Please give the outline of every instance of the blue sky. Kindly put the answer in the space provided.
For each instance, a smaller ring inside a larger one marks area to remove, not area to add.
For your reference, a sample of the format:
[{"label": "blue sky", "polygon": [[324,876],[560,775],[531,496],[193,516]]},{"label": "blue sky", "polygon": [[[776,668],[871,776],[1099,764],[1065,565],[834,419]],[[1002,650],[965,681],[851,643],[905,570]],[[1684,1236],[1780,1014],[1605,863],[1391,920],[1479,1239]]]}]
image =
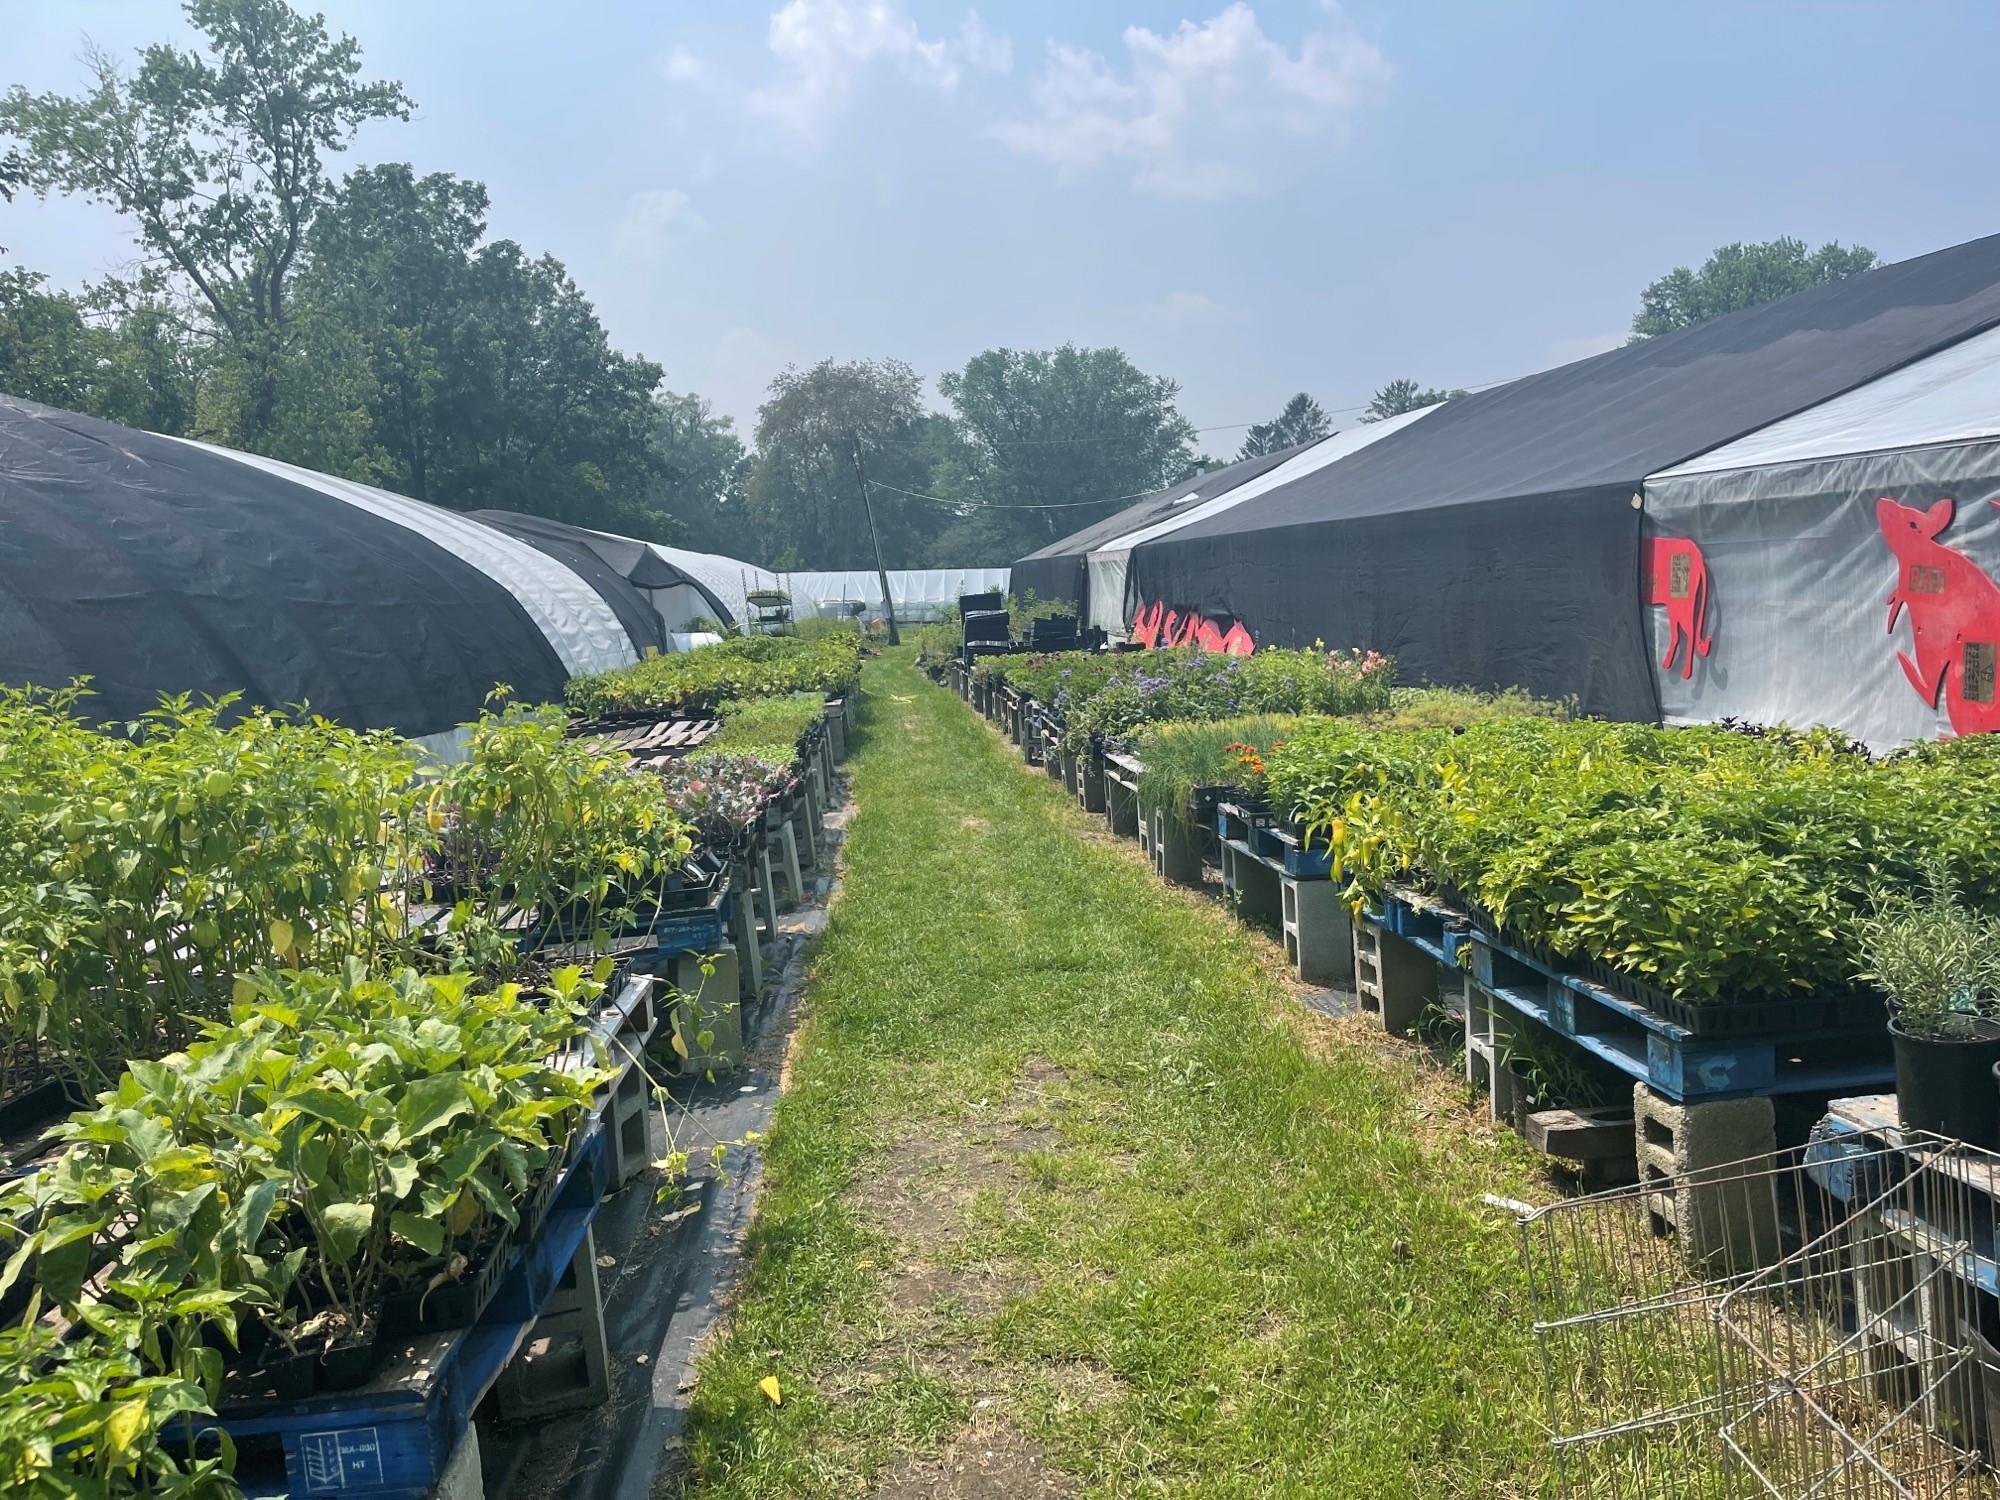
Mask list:
[{"label": "blue sky", "polygon": [[[934,379],[984,347],[1117,343],[1148,371],[1175,377],[1207,451],[1222,455],[1299,388],[1343,409],[1396,375],[1445,386],[1481,384],[1581,357],[1620,340],[1645,282],[1725,241],[1787,235],[1865,243],[1893,260],[2000,230],[1999,5],[1967,4],[1431,3],[994,3],[875,0],[645,4],[632,0],[322,0],[331,24],[360,38],[371,75],[398,77],[421,106],[413,124],[371,127],[355,159],[404,159],[486,181],[495,232],[564,259],[622,347],[660,360],[674,389],[701,391],[747,427],[770,376],[787,362],[895,355]],[[9,0],[0,82],[66,89],[80,82],[82,36],[116,53],[186,33],[170,0]],[[72,284],[131,258],[115,217],[75,202],[0,206],[7,256]]]}]

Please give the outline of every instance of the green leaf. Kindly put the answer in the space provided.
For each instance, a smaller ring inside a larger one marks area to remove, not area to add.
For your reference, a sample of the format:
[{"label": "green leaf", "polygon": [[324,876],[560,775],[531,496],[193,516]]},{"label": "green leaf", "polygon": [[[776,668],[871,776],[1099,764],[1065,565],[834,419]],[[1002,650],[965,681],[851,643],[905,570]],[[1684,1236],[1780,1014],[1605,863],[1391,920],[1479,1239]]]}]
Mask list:
[{"label": "green leaf", "polygon": [[279,1106],[292,1108],[344,1129],[358,1132],[366,1129],[368,1116],[361,1103],[353,1097],[321,1087],[311,1087],[289,1094],[274,1102]]},{"label": "green leaf", "polygon": [[410,1085],[397,1111],[397,1120],[405,1138],[414,1138],[431,1132],[471,1109],[463,1075],[456,1072],[446,1072],[419,1079]]},{"label": "green leaf", "polygon": [[344,1264],[351,1262],[373,1226],[375,1211],[373,1203],[339,1202],[324,1208],[321,1216],[329,1249],[337,1262]]},{"label": "green leaf", "polygon": [[431,1255],[441,1254],[447,1240],[443,1226],[433,1221],[407,1213],[397,1212],[390,1215],[390,1225],[392,1232]]}]

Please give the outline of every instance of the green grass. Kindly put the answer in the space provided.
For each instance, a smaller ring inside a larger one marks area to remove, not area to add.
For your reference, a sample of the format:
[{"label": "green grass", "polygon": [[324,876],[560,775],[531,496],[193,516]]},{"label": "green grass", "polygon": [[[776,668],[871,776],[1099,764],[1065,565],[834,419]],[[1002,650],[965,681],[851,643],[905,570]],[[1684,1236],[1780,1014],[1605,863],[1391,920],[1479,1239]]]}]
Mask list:
[{"label": "green grass", "polygon": [[[971,1450],[1038,1453],[1076,1494],[1112,1496],[1498,1496],[1545,1492],[1548,1466],[1517,1232],[1480,1195],[1548,1196],[1523,1146],[1476,1130],[1439,1075],[1356,1028],[1312,1023],[1271,977],[1253,940],[1212,906],[1163,888],[1006,748],[953,697],[923,681],[901,651],[865,668],[845,887],[816,964],[809,1011],[770,1139],[749,1267],[730,1328],[702,1362],[687,1441],[693,1493],[722,1497],[856,1495],[913,1472],[971,1427]],[[785,1393],[780,1407],[757,1390],[773,1374]]]}]

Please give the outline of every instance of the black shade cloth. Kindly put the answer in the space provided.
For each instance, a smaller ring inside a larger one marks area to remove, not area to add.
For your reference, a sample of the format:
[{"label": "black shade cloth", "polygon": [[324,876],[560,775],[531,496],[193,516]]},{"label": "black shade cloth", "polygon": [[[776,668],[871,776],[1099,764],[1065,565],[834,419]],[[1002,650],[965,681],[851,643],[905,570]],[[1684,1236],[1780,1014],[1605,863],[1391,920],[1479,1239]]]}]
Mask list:
[{"label": "black shade cloth", "polygon": [[724,624],[734,623],[734,616],[708,586],[660,556],[649,544],[639,540],[586,530],[543,518],[510,511],[495,510],[471,512],[478,518],[531,542],[539,538],[579,545],[607,564],[635,589],[658,590],[684,585],[693,588],[714,611],[714,618]]},{"label": "black shade cloth", "polygon": [[1303,444],[1199,474],[1146,497],[1132,505],[1048,545],[1013,564],[1008,586],[1018,599],[1032,593],[1037,600],[1060,600],[1071,604],[1081,620],[1089,617],[1087,594],[1087,553],[1113,540],[1164,519],[1176,511],[1230,490],[1265,472],[1311,445]]},{"label": "black shade cloth", "polygon": [[1127,574],[1132,599],[1241,620],[1260,644],[1364,645],[1397,654],[1404,679],[1525,688],[1551,696],[1577,695],[1584,710],[1615,718],[1656,719],[1659,709],[1639,588],[1639,492],[1644,478],[2000,322],[2000,235],[1877,270],[1456,400],[1403,430],[1244,506],[1135,549]]},{"label": "black shade cloth", "polygon": [[301,705],[351,727],[394,729],[409,735],[440,733],[478,716],[495,683],[508,683],[518,700],[560,700],[567,673],[553,646],[506,587],[405,527],[214,451],[0,395],[0,683],[58,686],[88,675],[92,718],[125,720],[156,706],[161,693],[242,694],[249,705]]},{"label": "black shade cloth", "polygon": [[[513,536],[558,561],[582,578],[610,607],[641,655],[647,647],[663,652],[669,647],[661,615],[637,592],[638,588],[663,588],[691,582],[645,547],[637,546],[641,561],[634,568],[650,577],[667,575],[664,582],[650,583],[624,576],[591,545],[597,538],[579,528],[545,518],[500,510],[482,510],[469,513],[473,518]],[[647,561],[657,564],[657,571],[644,568]]]}]

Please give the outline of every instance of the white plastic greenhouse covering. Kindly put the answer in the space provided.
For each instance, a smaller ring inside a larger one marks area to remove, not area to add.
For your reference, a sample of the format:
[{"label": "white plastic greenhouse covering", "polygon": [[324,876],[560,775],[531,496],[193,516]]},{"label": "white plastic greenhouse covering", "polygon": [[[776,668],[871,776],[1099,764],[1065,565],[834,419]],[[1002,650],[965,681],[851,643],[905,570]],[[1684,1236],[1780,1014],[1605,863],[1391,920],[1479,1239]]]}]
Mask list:
[{"label": "white plastic greenhouse covering", "polygon": [[[742,624],[750,615],[745,595],[752,590],[783,588],[775,574],[744,561],[726,556],[686,550],[648,541],[643,544],[663,560],[697,580],[713,594],[731,614],[733,623]],[[650,591],[665,596],[653,601],[670,633],[684,631],[689,619],[709,613],[706,602],[690,589]],[[596,533],[620,542],[632,540],[609,533]]]},{"label": "white plastic greenhouse covering", "polygon": [[1438,407],[1426,407],[1372,424],[1359,425],[1333,434],[1255,478],[1167,518],[1108,541],[1088,555],[1090,625],[1120,638],[1125,634],[1135,602],[1127,599],[1127,573],[1132,549],[1251,501],[1405,428]]},{"label": "white plastic greenhouse covering", "polygon": [[[961,594],[1008,590],[1010,574],[1009,568],[888,570],[889,590],[899,623],[918,623],[936,619],[946,606],[955,606]],[[876,571],[850,571],[800,571],[778,574],[778,586],[791,595],[794,618],[847,615],[853,612],[840,606],[859,600],[867,606],[860,618],[870,620],[882,618],[882,587]]]},{"label": "white plastic greenhouse covering", "polygon": [[1711,644],[1699,661],[1660,666],[1674,640],[1670,606],[1650,610],[1661,714],[1667,723],[1711,722],[1727,716],[1760,723],[1832,724],[1880,750],[1919,739],[2000,728],[1989,664],[2000,636],[2000,417],[2000,328],[1985,332],[1648,478],[1643,486],[1647,536],[1655,549],[1693,543],[1700,624]]}]

